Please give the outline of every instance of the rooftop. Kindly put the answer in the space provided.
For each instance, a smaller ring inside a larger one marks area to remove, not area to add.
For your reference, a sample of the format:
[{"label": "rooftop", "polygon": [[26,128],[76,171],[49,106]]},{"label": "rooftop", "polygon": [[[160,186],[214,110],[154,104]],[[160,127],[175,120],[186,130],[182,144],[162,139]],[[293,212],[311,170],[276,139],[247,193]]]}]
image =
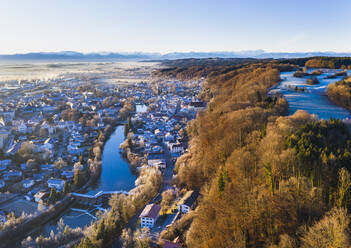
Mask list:
[{"label": "rooftop", "polygon": [[178,204],[181,205],[183,205],[192,206],[194,202],[195,202],[198,196],[198,192],[196,191],[188,191],[181,199]]},{"label": "rooftop", "polygon": [[155,204],[148,204],[144,209],[141,214],[140,217],[145,217],[154,218],[154,220],[157,216],[161,208],[159,205]]}]

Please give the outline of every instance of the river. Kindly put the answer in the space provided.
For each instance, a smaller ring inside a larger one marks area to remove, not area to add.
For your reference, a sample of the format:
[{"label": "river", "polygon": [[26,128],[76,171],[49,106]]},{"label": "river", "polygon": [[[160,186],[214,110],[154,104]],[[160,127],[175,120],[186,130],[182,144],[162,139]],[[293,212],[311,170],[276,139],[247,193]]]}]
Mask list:
[{"label": "river", "polygon": [[[114,191],[123,190],[130,191],[135,185],[136,176],[125,159],[124,159],[119,151],[120,144],[125,140],[124,133],[124,126],[122,125],[116,127],[116,129],[107,141],[104,146],[102,157],[102,169],[100,177],[96,184],[91,187],[87,194],[93,195],[100,191]],[[65,211],[63,215],[47,224],[42,231],[44,236],[48,236],[52,229],[56,234],[57,222],[59,218],[63,218],[64,223],[72,228],[83,227],[91,224],[91,222],[95,220],[94,215],[98,209],[91,207],[90,209],[86,206],[80,206],[75,204],[71,207],[83,209],[89,211],[92,215],[80,212],[74,211],[71,208]],[[139,104],[136,107],[136,113],[142,113],[147,111],[147,106]]]},{"label": "river", "polygon": [[128,191],[134,187],[134,183],[136,176],[130,171],[129,165],[127,161],[123,159],[119,151],[119,147],[121,143],[125,140],[124,133],[124,125],[120,126],[117,126],[114,132],[109,139],[105,144],[102,157],[102,169],[99,181],[92,188],[87,194],[93,195],[100,191],[105,191],[124,190]]},{"label": "river", "polygon": [[[280,76],[282,80],[279,85],[273,87],[270,91],[270,93],[278,92],[282,94],[286,99],[289,105],[288,110],[288,114],[290,115],[294,114],[297,110],[301,109],[313,114],[317,115],[319,119],[331,119],[329,118],[350,119],[351,117],[351,113],[346,109],[335,104],[329,100],[326,94],[326,90],[328,85],[342,79],[342,77],[338,77],[333,79],[327,79],[326,77],[335,73],[335,70],[325,70],[321,75],[317,76],[320,83],[319,84],[311,85],[306,84],[307,77],[302,78],[298,78],[293,76],[294,72],[282,72]],[[306,90],[304,92],[296,91],[294,90],[296,86],[301,88],[305,87]],[[348,70],[348,74],[350,76],[351,70]],[[314,70],[308,70],[309,73]]]}]

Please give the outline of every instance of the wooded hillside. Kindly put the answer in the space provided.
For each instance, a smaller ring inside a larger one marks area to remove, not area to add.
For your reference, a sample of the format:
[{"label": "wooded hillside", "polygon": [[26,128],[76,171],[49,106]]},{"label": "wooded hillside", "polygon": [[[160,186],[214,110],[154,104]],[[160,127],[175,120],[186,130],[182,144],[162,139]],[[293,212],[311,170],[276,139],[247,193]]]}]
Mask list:
[{"label": "wooded hillside", "polygon": [[286,100],[278,96],[266,96],[268,88],[279,82],[279,71],[294,68],[285,64],[263,62],[218,68],[208,73],[202,97],[210,101],[207,110],[197,116],[196,120],[189,123],[187,130],[190,140],[190,150],[177,161],[177,177],[179,186],[200,190],[202,196],[189,229],[185,235],[187,247],[348,247],[350,243],[348,224],[350,220],[346,210],[350,207],[350,192],[351,180],[349,172],[351,159],[351,140],[347,127],[340,120],[318,121],[302,110],[289,117],[283,116],[287,107]]}]

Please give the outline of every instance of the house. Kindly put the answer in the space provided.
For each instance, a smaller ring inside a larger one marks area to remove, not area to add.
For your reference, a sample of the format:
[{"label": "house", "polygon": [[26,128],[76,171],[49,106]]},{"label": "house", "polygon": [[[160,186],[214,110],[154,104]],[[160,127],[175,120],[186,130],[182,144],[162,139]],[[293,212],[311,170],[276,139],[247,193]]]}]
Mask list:
[{"label": "house", "polygon": [[35,182],[39,182],[43,180],[44,178],[44,177],[43,173],[35,173],[34,175],[33,173],[33,177],[35,181]]},{"label": "house", "polygon": [[170,142],[174,141],[174,136],[169,133],[167,133],[164,138],[164,142]]},{"label": "house", "polygon": [[22,183],[23,187],[27,189],[33,186],[34,184],[34,180],[30,179],[26,179],[22,181]]},{"label": "house", "polygon": [[60,179],[56,179],[52,178],[50,179],[48,179],[47,183],[49,188],[55,188],[56,190],[57,191],[61,191],[59,192],[63,191],[64,186],[65,182],[65,180]]},{"label": "house", "polygon": [[40,192],[37,192],[34,196],[35,202],[38,202],[43,199],[48,195],[48,192],[38,191]]},{"label": "house", "polygon": [[152,228],[157,220],[159,216],[159,211],[160,213],[161,208],[159,205],[155,204],[148,204],[144,209],[141,214],[140,216],[141,222],[141,227],[147,227]]},{"label": "house", "polygon": [[10,171],[4,174],[4,177],[5,181],[20,181],[18,180],[22,179],[22,172],[20,171],[16,171],[10,170]]},{"label": "house", "polygon": [[199,101],[193,101],[188,105],[191,105],[189,106],[197,111],[202,110],[203,110],[207,107],[206,106],[205,102]]},{"label": "house", "polygon": [[27,128],[26,124],[22,122],[21,124],[17,126],[17,130],[18,132],[23,134],[27,133]]},{"label": "house", "polygon": [[151,159],[149,160],[148,161],[148,166],[153,167],[158,167],[164,169],[166,168],[166,164],[164,159]]},{"label": "house", "polygon": [[68,152],[73,155],[77,155],[81,153],[83,151],[78,147],[80,146],[80,142],[74,141],[70,142],[70,143],[67,148]]},{"label": "house", "polygon": [[73,181],[74,176],[74,172],[72,171],[62,171],[61,174],[63,176],[69,181]]},{"label": "house", "polygon": [[173,154],[179,153],[183,153],[184,152],[184,148],[183,145],[174,143],[170,144],[170,152]]},{"label": "house", "polygon": [[44,165],[40,165],[40,169],[43,171],[50,171],[54,170],[55,166],[52,164],[42,164]]},{"label": "house", "polygon": [[187,213],[193,208],[195,201],[196,201],[199,194],[197,191],[188,191],[182,198],[178,203],[177,205],[178,211],[183,213]]}]

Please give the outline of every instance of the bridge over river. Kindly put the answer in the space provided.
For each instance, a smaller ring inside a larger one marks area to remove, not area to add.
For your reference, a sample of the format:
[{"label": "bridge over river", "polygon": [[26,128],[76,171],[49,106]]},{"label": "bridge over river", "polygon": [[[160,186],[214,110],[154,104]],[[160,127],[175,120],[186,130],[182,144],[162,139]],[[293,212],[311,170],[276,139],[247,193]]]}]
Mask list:
[{"label": "bridge over river", "polygon": [[129,193],[129,191],[125,191],[122,190],[118,191],[100,191],[94,195],[77,193],[73,193],[70,195],[80,203],[93,206],[101,204],[104,202],[105,202],[114,194],[123,194],[128,195]]},{"label": "bridge over river", "polygon": [[[85,194],[77,193],[71,193],[72,196],[78,204],[74,205],[73,208],[69,208],[59,216],[46,225],[41,233],[45,236],[49,236],[51,231],[57,232],[57,223],[61,217],[65,224],[72,228],[81,227],[92,224],[90,223],[96,219],[91,216],[95,214],[91,207],[95,210],[103,205],[107,202],[109,197],[114,194],[129,194],[129,190],[133,189],[135,185],[136,176],[126,160],[122,156],[118,150],[121,143],[125,141],[124,130],[124,124],[116,127],[114,132],[105,144],[102,156],[102,169],[100,178]],[[136,113],[142,113],[146,111],[147,106],[143,105],[136,105]],[[100,209],[98,209],[104,211],[106,210]],[[79,204],[80,202],[84,204]]]}]

